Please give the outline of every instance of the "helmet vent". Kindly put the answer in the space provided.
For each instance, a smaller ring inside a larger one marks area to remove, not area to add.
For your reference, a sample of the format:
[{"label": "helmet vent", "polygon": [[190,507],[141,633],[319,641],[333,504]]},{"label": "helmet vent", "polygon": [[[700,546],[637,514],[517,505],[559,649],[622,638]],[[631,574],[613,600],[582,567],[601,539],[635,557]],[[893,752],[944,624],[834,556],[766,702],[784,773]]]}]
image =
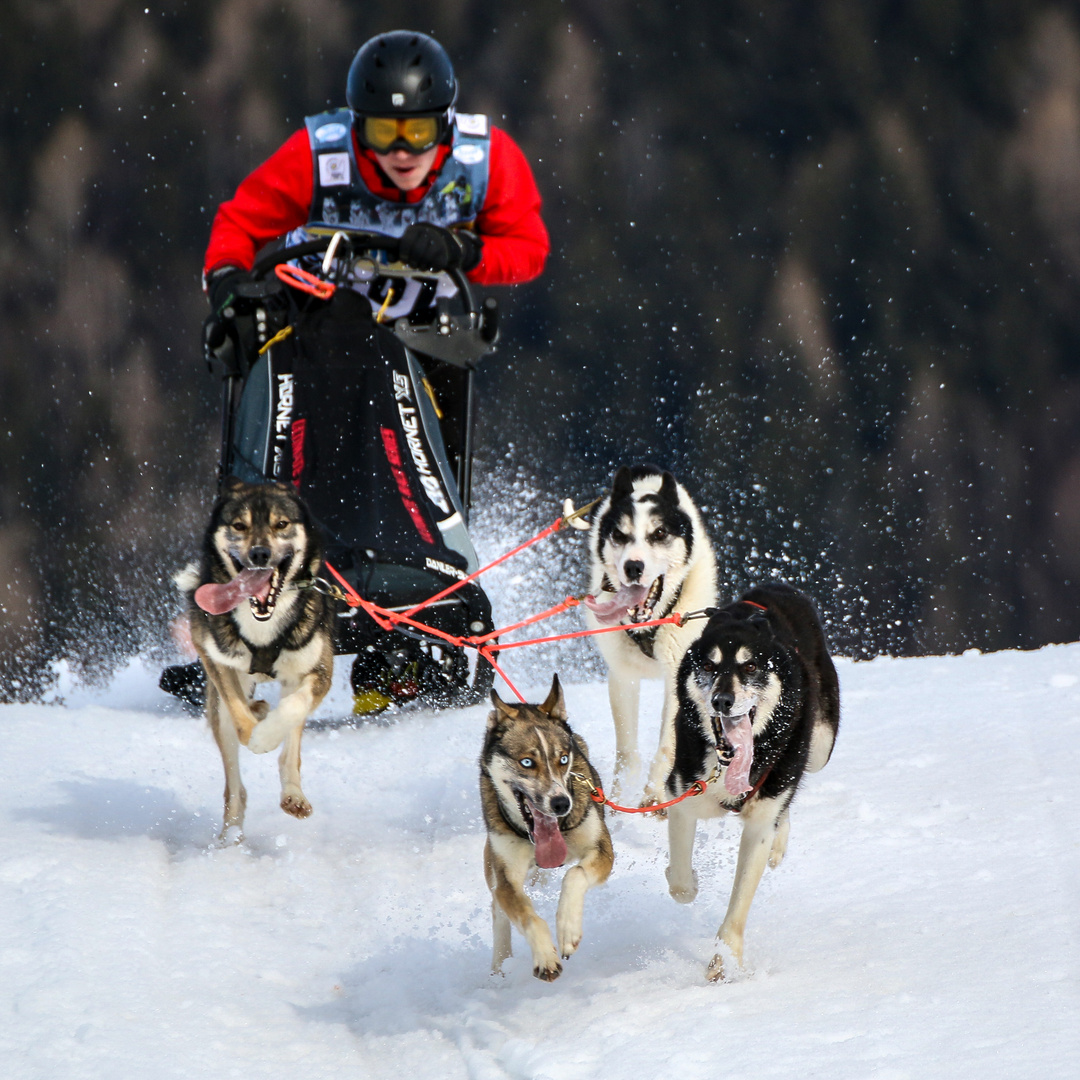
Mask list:
[{"label": "helmet vent", "polygon": [[426,91],[430,89],[433,84],[433,78],[429,75],[421,82],[420,91]]}]

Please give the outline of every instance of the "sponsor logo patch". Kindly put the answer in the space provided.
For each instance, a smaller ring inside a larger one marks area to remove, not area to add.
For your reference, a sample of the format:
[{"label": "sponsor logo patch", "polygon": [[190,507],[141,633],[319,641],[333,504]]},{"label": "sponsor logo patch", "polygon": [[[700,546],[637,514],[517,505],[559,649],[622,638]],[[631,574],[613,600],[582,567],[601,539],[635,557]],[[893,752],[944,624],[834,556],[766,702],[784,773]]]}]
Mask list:
[{"label": "sponsor logo patch", "polygon": [[410,454],[417,471],[422,488],[429,501],[445,514],[449,514],[451,510],[448,499],[428,459],[426,451],[420,435],[420,422],[418,410],[414,407],[406,406],[399,402],[398,407],[401,422]]},{"label": "sponsor logo patch", "polygon": [[425,567],[443,575],[458,580],[463,580],[468,576],[465,571],[459,569],[444,561],[425,556]]},{"label": "sponsor logo patch", "polygon": [[402,459],[396,433],[391,429],[381,426],[380,431],[386,457],[388,461],[404,507],[421,537],[427,543],[434,544],[435,540],[414,497]]},{"label": "sponsor logo patch", "polygon": [[318,155],[320,182],[323,187],[348,185],[350,181],[350,175],[349,156],[347,152],[338,152]]},{"label": "sponsor logo patch", "polygon": [[485,152],[482,147],[472,144],[464,144],[455,147],[453,151],[453,157],[463,164],[470,165],[477,164],[483,160],[485,156]]},{"label": "sponsor logo patch", "polygon": [[344,124],[334,122],[323,125],[316,129],[314,133],[315,140],[319,142],[337,142],[344,138],[348,130]]},{"label": "sponsor logo patch", "polygon": [[477,137],[485,137],[488,133],[488,117],[483,114],[468,114],[458,113],[456,117],[457,127],[462,134]]}]

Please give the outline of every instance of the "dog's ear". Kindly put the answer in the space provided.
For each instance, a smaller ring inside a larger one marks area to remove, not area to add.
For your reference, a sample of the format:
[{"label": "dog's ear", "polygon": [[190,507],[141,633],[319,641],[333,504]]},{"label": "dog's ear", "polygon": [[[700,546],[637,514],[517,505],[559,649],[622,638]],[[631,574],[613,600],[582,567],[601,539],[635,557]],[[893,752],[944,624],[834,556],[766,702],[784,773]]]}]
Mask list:
[{"label": "dog's ear", "polygon": [[660,499],[664,502],[671,504],[678,504],[679,496],[677,482],[673,474],[669,471],[665,470],[662,475],[662,481],[659,493]]},{"label": "dog's ear", "polygon": [[565,722],[567,718],[567,713],[565,705],[565,698],[557,674],[553,674],[553,681],[548,697],[540,707],[543,712],[553,719]]},{"label": "dog's ear", "polygon": [[491,730],[503,719],[517,719],[519,714],[516,707],[509,704],[503,701],[496,691],[492,689],[490,695],[491,700],[496,710],[489,714],[488,723],[488,729]]},{"label": "dog's ear", "polygon": [[628,466],[623,465],[618,468],[614,474],[612,481],[611,499],[613,503],[631,495],[633,488],[632,472]]},{"label": "dog's ear", "polygon": [[221,489],[222,494],[233,495],[247,486],[245,482],[234,475],[230,475],[223,482]]}]

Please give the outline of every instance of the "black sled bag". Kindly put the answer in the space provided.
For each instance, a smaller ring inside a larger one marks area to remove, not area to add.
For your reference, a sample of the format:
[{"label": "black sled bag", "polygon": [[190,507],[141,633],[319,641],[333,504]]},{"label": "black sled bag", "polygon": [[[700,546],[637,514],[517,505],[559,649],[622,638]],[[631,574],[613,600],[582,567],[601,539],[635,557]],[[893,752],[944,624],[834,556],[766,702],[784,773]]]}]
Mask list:
[{"label": "black sled bag", "polygon": [[[445,450],[434,403],[419,359],[388,330],[374,322],[367,299],[341,288],[331,301],[299,316],[294,332],[259,357],[249,372],[236,408],[226,471],[250,482],[273,480],[295,484],[324,533],[327,559],[364,598],[390,609],[411,607],[479,568]],[[415,616],[421,621],[456,634],[490,628],[490,606],[480,587],[470,583],[444,603]],[[372,620],[356,618],[340,650],[350,653],[378,632]]]}]

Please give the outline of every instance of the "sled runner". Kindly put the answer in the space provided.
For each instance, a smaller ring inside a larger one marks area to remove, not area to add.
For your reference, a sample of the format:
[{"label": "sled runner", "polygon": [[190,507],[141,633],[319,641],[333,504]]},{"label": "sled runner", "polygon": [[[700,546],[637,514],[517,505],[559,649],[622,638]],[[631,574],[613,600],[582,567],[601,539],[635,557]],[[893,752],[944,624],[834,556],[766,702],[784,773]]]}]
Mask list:
[{"label": "sled runner", "polygon": [[[265,256],[222,310],[209,318],[204,328],[206,359],[224,379],[219,483],[232,475],[247,482],[282,481],[296,486],[323,532],[330,575],[311,586],[333,591],[334,572],[362,597],[390,610],[408,611],[479,568],[468,530],[474,415],[473,371],[482,357],[493,351],[497,334],[495,301],[478,306],[461,272],[422,273],[395,261],[396,238],[341,228]],[[339,603],[334,654],[353,655],[352,682],[357,713],[379,712],[391,703],[418,699],[434,707],[472,704],[487,696],[494,674],[487,662],[411,629],[383,630],[362,611]],[[459,637],[494,629],[489,601],[481,586],[472,581],[423,611],[424,623]],[[161,687],[190,700],[192,696],[169,684],[170,668]],[[365,284],[367,296],[349,286]]]}]

